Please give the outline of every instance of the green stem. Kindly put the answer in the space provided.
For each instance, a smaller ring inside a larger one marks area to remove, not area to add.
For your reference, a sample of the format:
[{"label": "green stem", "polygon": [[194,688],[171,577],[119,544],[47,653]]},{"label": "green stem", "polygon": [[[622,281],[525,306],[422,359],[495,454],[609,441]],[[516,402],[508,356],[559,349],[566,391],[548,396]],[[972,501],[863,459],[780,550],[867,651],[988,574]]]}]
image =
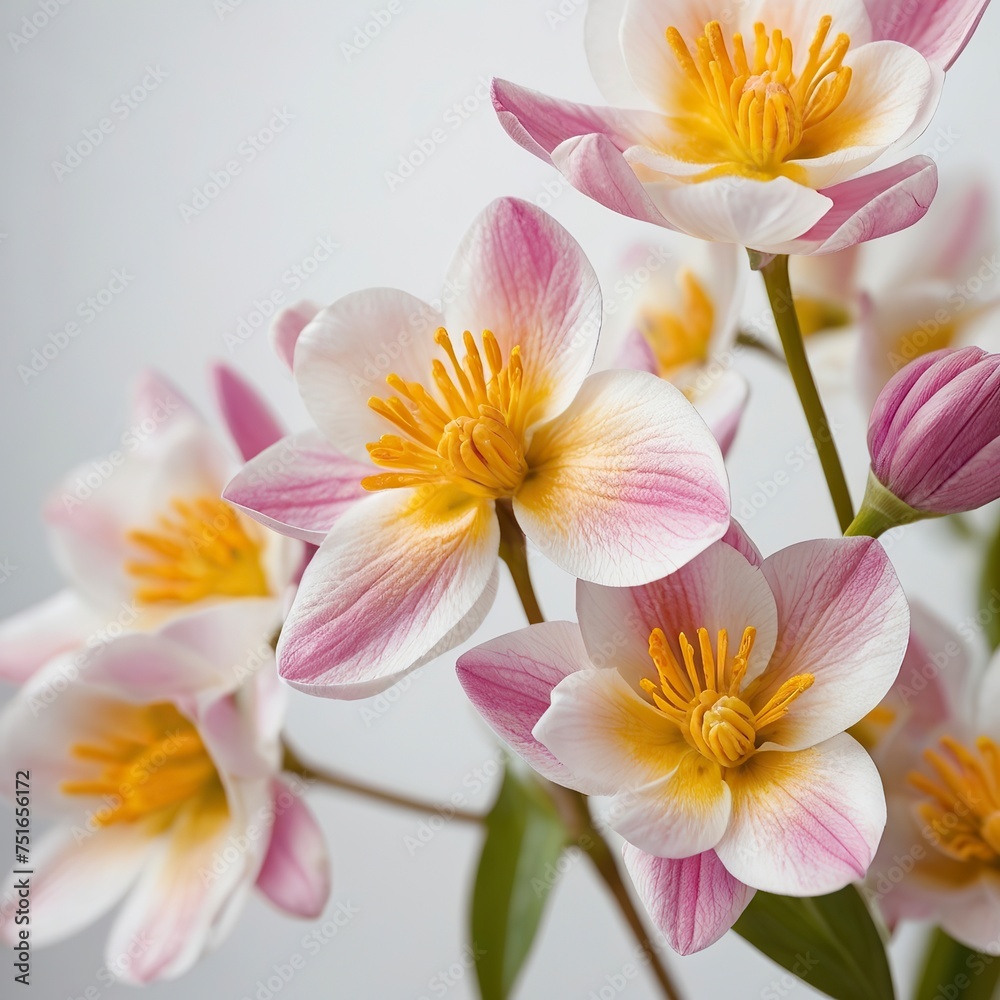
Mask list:
[{"label": "green stem", "polygon": [[578,792],[547,782],[549,794],[563,818],[573,842],[584,852],[609,890],[648,962],[651,970],[667,1000],[681,1000],[681,994],[660,958],[658,949],[649,936],[642,918],[632,900],[612,849],[594,821],[587,797]]},{"label": "green stem", "polygon": [[841,531],[845,531],[855,518],[852,502],[831,429],[810,369],[790,287],[787,255],[779,255],[761,268],[770,303],[788,366],[814,441],[840,525]]},{"label": "green stem", "polygon": [[877,538],[890,529],[935,516],[912,508],[899,499],[881,484],[874,474],[870,472],[862,505],[856,517],[844,532],[845,536],[866,536]]},{"label": "green stem", "polygon": [[539,605],[530,576],[527,559],[526,540],[514,516],[513,509],[509,501],[499,501],[496,506],[501,532],[499,555],[508,567],[529,624],[533,625],[541,623],[545,620]]},{"label": "green stem", "polygon": [[303,762],[286,742],[284,746],[283,770],[299,776],[308,781],[314,781],[332,788],[347,791],[386,804],[418,812],[455,819],[465,822],[480,824],[484,822],[485,817],[479,814],[418,800],[396,793],[374,788]]}]

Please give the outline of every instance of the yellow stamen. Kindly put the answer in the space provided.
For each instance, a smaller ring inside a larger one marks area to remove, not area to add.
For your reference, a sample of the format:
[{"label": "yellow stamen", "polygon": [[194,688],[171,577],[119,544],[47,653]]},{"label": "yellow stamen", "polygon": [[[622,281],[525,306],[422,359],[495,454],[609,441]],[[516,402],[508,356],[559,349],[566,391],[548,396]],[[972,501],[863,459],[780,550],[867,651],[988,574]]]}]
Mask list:
[{"label": "yellow stamen", "polygon": [[372,397],[367,405],[397,428],[403,435],[385,434],[378,441],[367,445],[372,462],[391,471],[364,478],[361,486],[371,491],[431,484],[453,483],[470,495],[494,498],[513,496],[527,472],[522,443],[522,366],[520,349],[514,346],[504,366],[501,349],[493,333],[487,330],[482,333],[482,353],[468,330],[462,336],[466,353],[460,362],[447,330],[438,329],[435,339],[451,363],[451,374],[440,360],[433,361],[431,375],[440,398],[436,398],[421,385],[390,374],[385,381],[398,395],[387,399]]},{"label": "yellow stamen", "polygon": [[261,559],[261,546],[249,532],[254,530],[230,505],[217,498],[202,497],[189,502],[179,499],[172,501],[170,514],[161,515],[154,529],[128,531],[126,538],[145,556],[145,560],[133,559],[125,564],[126,572],[137,579],[136,600],[145,604],[174,602],[189,603],[216,596],[237,597],[266,596],[269,590]]},{"label": "yellow stamen", "polygon": [[194,802],[218,812],[225,809],[225,792],[217,770],[194,725],[169,702],[141,706],[121,706],[101,743],[75,745],[70,752],[76,760],[93,764],[93,778],[63,782],[60,790],[67,795],[99,798],[103,803],[94,810],[94,819],[100,826],[145,821],[166,828],[185,804]]},{"label": "yellow stamen", "polygon": [[684,665],[682,669],[663,631],[657,627],[650,634],[649,651],[658,675],[659,684],[648,678],[641,679],[640,686],[660,711],[679,727],[689,743],[707,758],[725,767],[736,767],[750,758],[756,751],[761,731],[784,717],[796,699],[812,686],[815,678],[810,674],[797,675],[785,681],[763,707],[756,711],[751,707],[749,693],[740,692],[747,672],[756,634],[754,627],[746,627],[736,654],[730,662],[728,633],[724,628],[718,631],[714,657],[708,630],[700,628],[697,632],[699,654],[683,632],[678,635],[677,647]]},{"label": "yellow stamen", "polygon": [[666,39],[689,86],[683,125],[693,139],[686,150],[672,151],[695,162],[718,163],[720,150],[723,163],[695,180],[729,173],[768,178],[794,173],[785,164],[794,158],[810,132],[826,120],[845,102],[851,83],[851,67],[842,65],[851,45],[849,35],[839,34],[828,44],[832,16],[822,16],[800,73],[794,72],[795,56],[791,40],[778,29],[769,34],[764,23],[755,23],[751,59],[740,34],[732,35],[731,53],[719,21],[709,22],[691,50],[675,26],[667,28]]},{"label": "yellow stamen", "polygon": [[927,797],[916,810],[926,825],[924,832],[941,852],[959,861],[974,861],[992,864],[1000,863],[1000,747],[985,735],[975,740],[975,752],[949,736],[940,739],[940,750],[926,749],[923,755],[933,773],[933,778],[922,772],[912,772],[908,777],[910,784]]},{"label": "yellow stamen", "polygon": [[705,363],[708,359],[715,310],[710,296],[693,272],[686,268],[677,273],[677,282],[681,296],[678,312],[646,310],[639,317],[639,328],[655,356],[661,377],[669,378],[688,365]]}]

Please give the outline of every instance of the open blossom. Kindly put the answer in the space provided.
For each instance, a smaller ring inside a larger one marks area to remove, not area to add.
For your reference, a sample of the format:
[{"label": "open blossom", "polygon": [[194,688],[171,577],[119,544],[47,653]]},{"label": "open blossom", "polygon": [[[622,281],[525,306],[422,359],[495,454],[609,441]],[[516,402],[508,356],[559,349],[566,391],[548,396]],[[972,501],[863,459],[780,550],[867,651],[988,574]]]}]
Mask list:
[{"label": "open blossom", "polygon": [[901,370],[880,393],[870,419],[868,437],[872,476],[862,515],[868,510],[880,511],[882,497],[889,502],[883,513],[893,521],[892,502],[901,501],[905,508],[894,520],[900,524],[917,517],[974,510],[1000,497],[1000,357],[971,346],[957,351],[944,350],[921,357]]},{"label": "open blossom", "polygon": [[553,99],[502,80],[494,81],[494,103],[504,128],[521,146],[557,167],[576,188],[618,213],[710,240],[737,243],[766,253],[823,254],[900,230],[918,220],[932,200],[937,184],[935,163],[922,155],[875,172],[865,172],[888,151],[908,144],[924,130],[938,103],[945,69],[963,48],[988,1],[937,0],[902,18],[894,17],[895,0],[753,0],[735,5],[725,0],[591,0],[587,14],[587,51],[592,72],[611,109]]},{"label": "open blossom", "polygon": [[608,371],[591,374],[602,309],[597,278],[576,242],[546,214],[522,201],[503,199],[486,208],[465,237],[446,280],[442,311],[400,291],[379,288],[349,295],[321,312],[295,337],[308,309],[282,319],[274,339],[285,358],[293,350],[295,380],[318,429],[278,443],[250,462],[224,495],[270,526],[321,545],[305,573],[278,645],[279,671],[286,681],[308,692],[337,697],[364,697],[390,686],[403,672],[460,643],[477,628],[493,601],[502,518],[512,521],[557,565],[579,577],[611,584],[643,583],[686,563],[724,533],[728,525],[728,486],[717,442],[679,390],[644,371]]},{"label": "open blossom", "polygon": [[881,754],[889,817],[885,836],[866,881],[866,895],[877,904],[891,928],[906,919],[932,921],[966,946],[994,955],[1000,955],[1000,836],[997,831],[1000,814],[1000,658],[995,657],[983,674],[972,670],[964,651],[944,659],[942,646],[934,646],[933,661],[947,681],[946,690],[932,685],[918,695],[932,724],[900,730]]},{"label": "open blossom", "polygon": [[1000,305],[1000,267],[991,184],[982,176],[958,173],[948,175],[925,218],[910,228],[879,241],[829,255],[793,258],[790,268],[796,308],[819,377],[836,368],[846,384],[857,391],[868,410],[889,379],[911,360],[940,349],[975,345],[995,351],[1000,345],[995,312]]},{"label": "open blossom", "polygon": [[907,603],[885,553],[872,539],[820,540],[793,545],[762,561],[736,528],[722,540],[679,571],[650,585],[618,590],[579,582],[577,598],[578,625],[562,622],[539,625],[494,640],[460,657],[457,673],[468,695],[497,733],[547,778],[589,794],[610,795],[609,824],[627,840],[625,860],[642,898],[673,947],[686,953],[708,946],[730,927],[757,889],[802,896],[827,893],[863,876],[880,840],[886,809],[878,772],[868,755],[845,731],[874,709],[895,679],[908,642]]},{"label": "open blossom", "polygon": [[[749,396],[746,380],[731,368],[749,269],[745,251],[732,245],[699,243],[685,246],[683,253],[670,255],[634,293],[630,287],[627,300],[617,303],[606,319],[602,340],[616,348],[615,366],[649,371],[672,382],[687,395],[716,436],[724,455],[732,444]],[[625,262],[626,271],[641,263],[645,248],[636,247]]]},{"label": "open blossom", "polygon": [[[149,372],[137,384],[128,425],[117,449],[70,472],[48,497],[43,510],[54,554],[69,584],[67,590],[0,624],[0,677],[20,684],[55,653],[102,643],[123,632],[154,628],[166,621],[220,602],[264,597],[271,629],[279,627],[287,590],[302,560],[301,544],[265,530],[221,499],[221,492],[234,470],[234,460],[176,388],[159,376]],[[227,368],[216,371],[218,395],[232,435],[245,458],[274,441],[282,433],[254,391]]]},{"label": "open blossom", "polygon": [[[112,925],[105,958],[108,970],[122,981],[138,984],[177,977],[227,935],[254,885],[280,909],[294,916],[315,917],[321,913],[331,885],[323,834],[301,798],[303,787],[281,774],[280,730],[285,706],[268,639],[266,598],[219,605],[174,621],[157,633],[127,634],[87,653],[83,666],[71,655],[58,655],[31,678],[0,715],[0,759],[7,773],[31,772],[31,803],[39,819],[44,815],[55,822],[31,850],[31,946],[46,946],[79,931],[123,902]],[[0,932],[9,943],[17,938],[14,910],[4,906]],[[15,875],[9,876],[4,899],[9,899]],[[15,794],[10,781],[3,794]]]}]

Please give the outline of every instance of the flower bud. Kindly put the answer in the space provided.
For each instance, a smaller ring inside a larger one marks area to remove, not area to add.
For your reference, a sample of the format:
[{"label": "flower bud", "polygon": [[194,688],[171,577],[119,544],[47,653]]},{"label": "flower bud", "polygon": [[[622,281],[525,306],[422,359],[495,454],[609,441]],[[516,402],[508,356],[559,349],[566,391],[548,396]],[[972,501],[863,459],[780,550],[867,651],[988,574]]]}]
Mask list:
[{"label": "flower bud", "polygon": [[871,459],[871,477],[863,506],[849,534],[878,534],[892,526],[923,518],[973,510],[1000,497],[1000,356],[973,347],[958,350],[944,350],[925,355],[900,370],[879,394],[869,422],[868,442]]}]

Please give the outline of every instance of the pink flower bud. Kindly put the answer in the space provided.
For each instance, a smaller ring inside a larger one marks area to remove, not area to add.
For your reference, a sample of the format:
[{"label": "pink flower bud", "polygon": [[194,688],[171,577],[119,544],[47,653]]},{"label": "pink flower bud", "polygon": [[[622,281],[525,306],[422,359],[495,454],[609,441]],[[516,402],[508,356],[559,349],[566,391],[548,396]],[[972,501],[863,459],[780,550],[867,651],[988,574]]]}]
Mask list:
[{"label": "pink flower bud", "polygon": [[973,347],[956,350],[944,350],[925,355],[906,366],[893,377],[878,396],[869,424],[868,440],[873,476],[896,498],[921,515],[948,514],[976,509],[1000,497],[1000,356]]}]

